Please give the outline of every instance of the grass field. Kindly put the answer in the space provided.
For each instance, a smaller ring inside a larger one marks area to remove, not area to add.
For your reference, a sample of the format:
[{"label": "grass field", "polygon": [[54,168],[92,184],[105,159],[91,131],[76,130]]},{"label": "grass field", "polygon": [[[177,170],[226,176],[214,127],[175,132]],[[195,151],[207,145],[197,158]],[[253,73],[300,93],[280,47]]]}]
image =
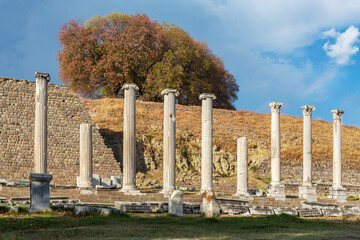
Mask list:
[{"label": "grass field", "polygon": [[151,214],[115,214],[108,216],[95,215],[84,217],[75,217],[71,212],[65,212],[59,213],[55,212],[50,214],[30,215],[25,214],[13,215],[4,215],[0,216],[0,239],[7,239],[119,239],[360,239],[360,221],[355,219],[351,221],[340,220],[308,219],[301,219],[293,216],[285,215],[262,217],[232,217],[212,218],[208,219],[198,216],[186,216],[181,218],[167,215]]}]

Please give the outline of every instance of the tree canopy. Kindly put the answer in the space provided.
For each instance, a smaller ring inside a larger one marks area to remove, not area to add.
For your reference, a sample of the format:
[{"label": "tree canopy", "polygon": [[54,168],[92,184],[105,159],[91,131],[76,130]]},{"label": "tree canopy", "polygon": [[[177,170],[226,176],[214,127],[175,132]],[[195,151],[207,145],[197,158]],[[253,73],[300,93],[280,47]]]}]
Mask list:
[{"label": "tree canopy", "polygon": [[180,92],[179,103],[187,105],[197,105],[201,102],[198,98],[199,94],[207,92],[216,94],[217,99],[214,103],[214,107],[234,109],[233,103],[237,98],[238,86],[234,77],[225,67],[221,59],[213,54],[205,42],[194,40],[186,31],[175,25],[159,24],[156,20],[152,20],[145,14],[128,15],[123,13],[112,13],[103,17],[95,16],[84,23],[79,20],[71,20],[61,26],[59,36],[60,48],[58,52],[59,70],[59,78],[74,91],[88,97],[117,97],[124,83],[136,83],[139,87],[139,94],[143,99],[151,101],[162,101],[161,91],[166,88],[175,88]]}]

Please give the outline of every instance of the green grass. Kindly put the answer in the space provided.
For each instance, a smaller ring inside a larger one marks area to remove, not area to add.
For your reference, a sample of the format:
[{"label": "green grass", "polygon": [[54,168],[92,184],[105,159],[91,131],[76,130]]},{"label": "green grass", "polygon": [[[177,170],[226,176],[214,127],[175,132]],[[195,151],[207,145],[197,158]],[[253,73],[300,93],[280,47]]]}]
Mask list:
[{"label": "green grass", "polygon": [[259,217],[239,217],[207,218],[196,216],[175,217],[164,214],[115,214],[108,216],[93,215],[85,217],[76,217],[70,212],[54,212],[49,214],[32,215],[24,214],[0,216],[0,239],[93,239],[245,239],[316,239],[323,238],[327,239],[339,237],[348,238],[360,236],[360,222],[355,220],[351,222],[342,220],[314,220],[302,219],[285,214],[277,216]]}]

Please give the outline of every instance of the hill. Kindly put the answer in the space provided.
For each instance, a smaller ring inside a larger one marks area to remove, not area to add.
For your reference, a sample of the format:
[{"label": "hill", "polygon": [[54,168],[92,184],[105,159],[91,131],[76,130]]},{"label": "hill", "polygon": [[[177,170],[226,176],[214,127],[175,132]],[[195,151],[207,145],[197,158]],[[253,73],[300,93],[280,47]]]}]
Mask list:
[{"label": "hill", "polygon": [[[220,109],[214,109],[213,121],[214,143],[214,164],[215,182],[221,183],[236,184],[236,138],[244,136],[248,136],[249,158],[249,186],[255,188],[266,188],[270,175],[270,137],[271,115],[242,110],[236,111]],[[137,176],[139,184],[161,184],[162,178],[162,146],[163,104],[151,102],[136,101],[137,147],[137,167],[139,172]],[[178,185],[195,185],[200,186],[199,182],[201,143],[201,107],[193,106],[176,105],[177,169],[177,179]],[[90,112],[93,120],[99,128],[106,140],[106,144],[112,147],[118,161],[122,162],[123,99],[104,98],[106,99],[88,100],[82,102]],[[302,181],[302,131],[303,118],[281,115],[280,121],[281,129],[281,156],[282,178],[287,182],[298,183]],[[314,181],[332,182],[332,136],[333,128],[332,123],[320,120],[313,120],[313,171]],[[360,129],[355,127],[342,126],[343,166],[343,181],[349,183],[359,182],[360,178],[358,174],[360,167],[359,161],[360,155]]]}]

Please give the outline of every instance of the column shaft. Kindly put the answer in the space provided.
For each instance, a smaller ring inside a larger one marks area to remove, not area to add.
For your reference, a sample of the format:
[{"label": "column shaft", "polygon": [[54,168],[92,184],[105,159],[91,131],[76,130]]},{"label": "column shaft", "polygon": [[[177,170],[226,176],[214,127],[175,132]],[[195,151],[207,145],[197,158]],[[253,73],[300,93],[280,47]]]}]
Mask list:
[{"label": "column shaft", "polygon": [[201,163],[201,191],[203,192],[208,190],[213,191],[213,181],[212,183],[213,177],[213,115],[212,111],[213,107],[213,100],[216,96],[212,94],[200,94],[200,100],[202,100],[202,149],[201,154],[202,158]]},{"label": "column shaft", "polygon": [[273,111],[271,114],[271,181],[273,185],[280,184],[281,180],[281,176],[280,169],[281,165],[280,150],[280,111],[278,112]]},{"label": "column shaft", "polygon": [[333,127],[333,185],[336,186],[341,186],[342,184],[342,146],[341,141],[342,143],[341,134],[341,118],[334,118]]},{"label": "column shaft", "polygon": [[136,186],[136,91],[139,88],[134,84],[125,84],[122,88],[124,91],[124,113],[123,146],[123,186],[122,191],[128,192],[129,191],[137,191]]},{"label": "column shaft", "polygon": [[176,169],[176,130],[175,109],[176,99],[179,95],[178,91],[174,89],[164,89],[161,94],[164,95],[164,121],[163,144],[163,188],[162,193],[169,193],[169,191],[175,190],[176,186],[176,173],[175,175]]},{"label": "column shaft", "polygon": [[34,147],[34,172],[37,173],[47,174],[47,84],[50,79],[49,74],[36,72],[35,74],[36,80],[36,88],[35,111],[35,124]]},{"label": "column shaft", "polygon": [[80,124],[80,182],[79,187],[84,188],[86,188],[93,187],[92,174],[92,128],[91,124],[83,123],[84,124]]},{"label": "column shaft", "polygon": [[303,186],[312,186],[312,119],[311,117],[312,113],[315,109],[315,107],[306,105],[302,106],[303,112]]},{"label": "column shaft", "polygon": [[248,195],[248,152],[247,139],[246,137],[242,137],[237,139],[237,191],[236,195]]}]

